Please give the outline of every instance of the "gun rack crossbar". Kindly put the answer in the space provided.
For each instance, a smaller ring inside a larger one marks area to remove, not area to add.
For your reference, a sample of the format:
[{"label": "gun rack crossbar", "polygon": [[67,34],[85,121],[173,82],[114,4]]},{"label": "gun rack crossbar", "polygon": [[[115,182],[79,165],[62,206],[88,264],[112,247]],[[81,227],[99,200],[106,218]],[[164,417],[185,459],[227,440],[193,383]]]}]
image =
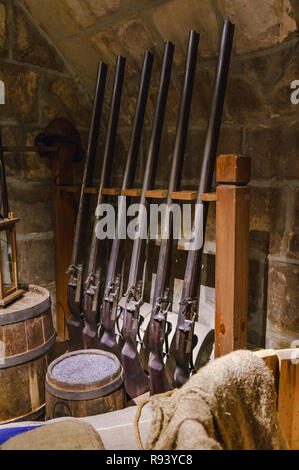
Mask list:
[{"label": "gun rack crossbar", "polygon": [[[137,188],[122,190],[119,188],[103,188],[100,194],[107,195],[120,195],[132,197],[141,197],[141,188]],[[192,201],[197,199],[197,190],[183,190],[185,191],[173,192],[171,196],[173,200]],[[169,192],[165,189],[153,189],[145,192],[145,197],[152,199],[166,199]],[[81,190],[80,186],[73,186],[61,185],[57,188],[62,191],[73,193],[79,192]],[[212,202],[216,202],[216,193],[205,193],[201,196],[203,201]],[[98,187],[84,187],[84,193],[93,194],[98,194]]]}]

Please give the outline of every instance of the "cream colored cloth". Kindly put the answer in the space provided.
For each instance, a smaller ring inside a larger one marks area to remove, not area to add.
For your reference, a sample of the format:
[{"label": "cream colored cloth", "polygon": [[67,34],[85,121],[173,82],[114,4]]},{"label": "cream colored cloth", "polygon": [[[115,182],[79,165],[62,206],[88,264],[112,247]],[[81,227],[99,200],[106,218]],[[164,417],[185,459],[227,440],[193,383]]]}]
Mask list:
[{"label": "cream colored cloth", "polygon": [[80,420],[68,419],[62,421],[42,426],[18,435],[11,438],[2,445],[1,450],[104,450],[104,446],[99,435],[91,425]]},{"label": "cream colored cloth", "polygon": [[153,450],[169,450],[173,449],[186,450],[200,449],[237,450],[263,450],[286,449],[287,447],[279,429],[275,408],[276,396],[273,377],[263,360],[249,351],[239,350],[215,360],[198,371],[185,385],[170,396],[157,395],[151,398],[153,420],[149,434],[146,448]]}]

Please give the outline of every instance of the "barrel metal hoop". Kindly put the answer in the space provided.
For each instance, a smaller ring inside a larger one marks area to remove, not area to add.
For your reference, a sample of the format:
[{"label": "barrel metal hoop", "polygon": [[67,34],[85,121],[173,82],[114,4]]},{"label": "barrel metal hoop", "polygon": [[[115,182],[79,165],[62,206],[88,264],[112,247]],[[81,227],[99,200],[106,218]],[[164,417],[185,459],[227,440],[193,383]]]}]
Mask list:
[{"label": "barrel metal hoop", "polygon": [[[47,297],[41,302],[25,309],[10,313],[6,314],[0,315],[0,326],[5,326],[5,325],[17,323],[39,316],[51,308],[51,304],[50,297]],[[44,293],[43,292],[40,287],[35,289],[40,293]],[[30,286],[33,291],[35,286]]]},{"label": "barrel metal hoop", "polygon": [[85,391],[73,391],[69,390],[61,389],[54,387],[46,380],[46,388],[47,392],[56,397],[61,399],[78,401],[82,400],[90,400],[95,399],[106,396],[120,388],[123,383],[123,374],[121,373],[114,381],[99,388],[93,390]]},{"label": "barrel metal hoop", "polygon": [[56,333],[54,333],[47,342],[44,343],[40,346],[32,350],[25,353],[10,357],[6,358],[0,358],[0,370],[19,365],[26,363],[35,359],[47,353],[54,344],[56,340]]}]

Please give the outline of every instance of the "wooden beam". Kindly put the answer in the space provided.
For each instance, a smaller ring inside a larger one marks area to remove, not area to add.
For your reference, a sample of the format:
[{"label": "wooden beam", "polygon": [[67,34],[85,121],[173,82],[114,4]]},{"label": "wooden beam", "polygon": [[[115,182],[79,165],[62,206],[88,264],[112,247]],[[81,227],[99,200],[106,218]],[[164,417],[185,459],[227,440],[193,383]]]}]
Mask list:
[{"label": "wooden beam", "polygon": [[[72,193],[80,192],[82,187],[78,186],[62,185],[58,185],[57,188],[61,191]],[[103,188],[102,190],[102,194],[105,195],[119,195],[121,191],[119,188]],[[99,189],[96,187],[87,187],[84,189],[84,193],[91,194],[96,194],[97,196]]]},{"label": "wooden beam", "polygon": [[173,192],[171,194],[171,198],[174,200],[185,200],[189,201],[196,200],[197,198],[197,190],[183,190],[185,191],[181,191]]},{"label": "wooden beam", "polygon": [[[246,186],[231,184],[223,184],[220,180],[216,190],[216,242],[215,287],[216,301],[215,324],[215,357],[219,357],[237,349],[246,348],[247,340],[248,279],[249,235],[250,189]],[[225,156],[221,155],[217,166],[218,172],[217,177],[221,176],[225,182],[231,178],[231,165],[232,159],[237,166],[243,157],[233,159],[229,154],[225,162]],[[238,177],[238,170],[234,169],[235,181]],[[228,178],[225,171],[229,172]]]},{"label": "wooden beam", "polygon": [[145,192],[145,197],[148,198],[152,198],[161,199],[166,198],[168,194],[168,190],[166,189],[152,189],[154,190],[149,190]]},{"label": "wooden beam", "polygon": [[142,189],[138,188],[131,188],[133,189],[129,189],[121,190],[121,195],[126,196],[136,197],[140,197],[142,192]]},{"label": "wooden beam", "polygon": [[214,193],[206,193],[202,194],[202,201],[213,202],[215,202],[217,199],[216,192]]},{"label": "wooden beam", "polygon": [[85,187],[84,189],[84,193],[89,194],[96,194],[97,196],[99,189],[95,187],[94,187]]},{"label": "wooden beam", "polygon": [[288,350],[280,350],[276,351],[279,362],[279,377],[278,400],[278,416],[280,427],[284,435],[288,442],[290,449],[295,450],[299,450],[299,349],[292,349]]},{"label": "wooden beam", "polygon": [[58,152],[52,156],[52,178],[55,183],[53,190],[54,210],[54,227],[55,263],[56,294],[57,341],[64,341],[69,338],[66,326],[66,320],[70,313],[68,307],[67,294],[68,276],[66,272],[71,263],[75,218],[74,200],[73,195],[74,191],[65,191],[61,187],[76,188],[72,185],[73,179],[73,157],[78,148],[73,144],[63,143],[59,145]]},{"label": "wooden beam", "polygon": [[121,191],[121,189],[119,188],[103,188],[101,193],[104,195],[120,195]]},{"label": "wooden beam", "polygon": [[[196,190],[186,190],[182,191],[173,192],[170,197],[174,200],[182,200],[193,201],[197,199],[198,191]],[[212,202],[216,201],[216,193],[206,193],[202,194],[202,201]]]},{"label": "wooden beam", "polygon": [[250,157],[242,155],[230,154],[225,155],[221,155],[217,157],[216,166],[216,181],[223,183],[232,183],[243,184],[245,185],[249,182],[250,178],[251,162]]}]

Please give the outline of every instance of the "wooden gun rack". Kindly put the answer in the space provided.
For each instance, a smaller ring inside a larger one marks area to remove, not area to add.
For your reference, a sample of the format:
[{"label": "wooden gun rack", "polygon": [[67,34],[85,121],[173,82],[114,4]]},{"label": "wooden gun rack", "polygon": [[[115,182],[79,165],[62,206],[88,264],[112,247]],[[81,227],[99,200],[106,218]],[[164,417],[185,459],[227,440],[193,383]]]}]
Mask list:
[{"label": "wooden gun rack", "polygon": [[[215,193],[203,194],[202,201],[216,202],[216,277],[215,281],[216,295],[215,352],[215,358],[237,349],[246,348],[247,342],[247,326],[249,231],[250,199],[248,183],[250,179],[250,157],[238,155],[222,155],[217,158],[216,178],[218,185]],[[68,311],[66,295],[67,287],[67,280],[64,274],[70,262],[71,256],[71,242],[72,238],[71,229],[73,225],[75,216],[69,198],[72,194],[80,190],[80,186],[73,186],[68,178],[64,177],[57,180],[54,188],[56,229],[55,240],[55,246],[58,253],[64,252],[64,256],[56,259],[56,279],[60,279],[57,294],[57,318],[58,340],[63,341],[67,339],[64,318],[61,314]],[[141,188],[135,188],[122,191],[118,188],[103,188],[103,194],[116,196],[120,194],[133,197],[141,197]],[[177,191],[172,194],[172,199],[184,201],[196,201],[197,191]],[[147,198],[163,199],[167,197],[167,189],[153,189],[146,192]],[[89,194],[97,194],[99,189],[92,187],[85,190]],[[59,174],[59,167],[55,170]],[[63,306],[63,312],[59,309]]]},{"label": "wooden gun rack", "polygon": [[[249,232],[250,198],[248,183],[250,179],[250,158],[246,156],[231,154],[217,156],[216,177],[217,185],[216,192],[204,194],[201,200],[209,202],[216,202],[216,260],[215,279],[216,301],[215,324],[215,358],[237,349],[246,348],[247,342],[248,265],[249,249]],[[65,142],[55,147],[3,147],[3,151],[34,151],[51,154],[53,179],[55,262],[56,290],[57,340],[64,341],[68,339],[66,324],[66,319],[69,314],[67,302],[67,288],[68,278],[66,272],[70,264],[72,249],[75,218],[74,194],[82,188],[73,185],[73,167],[72,163],[74,154],[77,150],[74,144]],[[121,191],[117,188],[103,188],[103,194],[115,196],[122,194],[133,197],[139,197],[142,189],[138,188]],[[185,191],[172,193],[172,199],[184,201],[195,201],[197,196],[197,190]],[[167,189],[153,189],[146,192],[146,197],[158,199],[163,199],[167,197]],[[85,190],[89,194],[97,194],[99,189],[92,187]]]}]

